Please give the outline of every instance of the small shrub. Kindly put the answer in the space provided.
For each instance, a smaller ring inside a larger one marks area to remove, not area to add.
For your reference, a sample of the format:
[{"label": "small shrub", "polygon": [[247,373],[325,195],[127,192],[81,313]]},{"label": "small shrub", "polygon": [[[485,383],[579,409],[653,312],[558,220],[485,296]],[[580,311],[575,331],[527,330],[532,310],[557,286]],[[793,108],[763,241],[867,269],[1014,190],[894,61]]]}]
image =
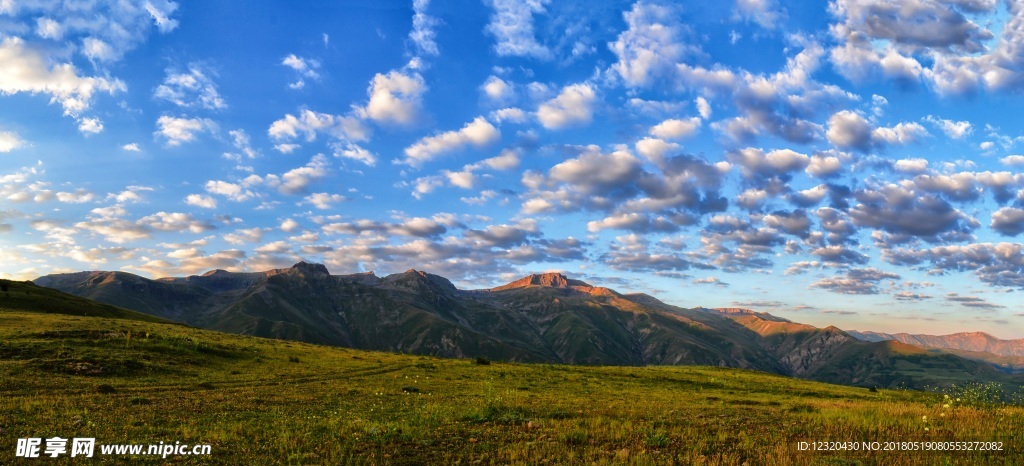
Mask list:
[{"label": "small shrub", "polygon": [[419,393],[422,391],[418,388],[413,386],[404,386],[406,387],[402,387],[402,391],[408,393]]},{"label": "small shrub", "polygon": [[670,442],[669,437],[664,430],[659,430],[648,433],[646,441],[647,446],[652,447],[659,448],[668,446]]},{"label": "small shrub", "polygon": [[288,361],[294,363],[299,363],[300,361],[300,359],[296,356],[289,356]]},{"label": "small shrub", "polygon": [[491,361],[488,359],[484,357],[477,357],[475,361],[475,364],[480,365],[490,365]]},{"label": "small shrub", "polygon": [[206,381],[208,382],[202,382],[197,385],[198,388],[205,389],[213,389],[215,388],[213,384],[213,383]]},{"label": "small shrub", "polygon": [[102,384],[96,387],[97,393],[108,394],[116,393],[117,390],[111,385],[109,384]]},{"label": "small shrub", "polygon": [[149,399],[140,397],[130,398],[130,404],[135,405],[151,405],[152,401]]}]

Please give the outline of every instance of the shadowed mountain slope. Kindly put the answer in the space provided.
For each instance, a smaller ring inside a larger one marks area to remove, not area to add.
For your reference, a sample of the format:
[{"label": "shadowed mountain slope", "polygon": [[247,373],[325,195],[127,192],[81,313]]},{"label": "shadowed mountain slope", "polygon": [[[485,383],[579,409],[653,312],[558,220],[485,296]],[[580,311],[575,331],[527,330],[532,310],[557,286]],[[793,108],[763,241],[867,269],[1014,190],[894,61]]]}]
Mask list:
[{"label": "shadowed mountain slope", "polygon": [[[703,365],[744,368],[840,383],[887,386],[905,380],[878,368],[919,367],[906,361],[917,358],[942,369],[958,365],[987,377],[984,364],[926,354],[910,354],[887,343],[862,342],[833,327],[821,329],[746,310],[687,309],[670,305],[646,294],[625,294],[553,273],[529,276],[492,289],[460,290],[443,277],[416,270],[379,277],[371,273],[332,276],[323,265],[302,262],[290,268],[254,273],[236,273],[218,270],[197,276],[152,280],[121,272],[86,272],[39,277],[36,283],[88,298],[209,329],[235,333],[357,348],[451,357],[485,357],[502,360],[607,365]],[[933,383],[941,381],[924,373],[914,372],[910,385],[921,379]]]}]

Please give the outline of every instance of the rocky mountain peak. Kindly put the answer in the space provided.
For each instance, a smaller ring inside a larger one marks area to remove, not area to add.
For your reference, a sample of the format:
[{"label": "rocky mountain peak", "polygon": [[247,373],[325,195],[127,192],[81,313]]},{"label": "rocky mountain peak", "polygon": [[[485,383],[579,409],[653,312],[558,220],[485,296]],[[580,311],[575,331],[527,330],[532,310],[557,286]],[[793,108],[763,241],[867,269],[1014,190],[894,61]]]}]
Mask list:
[{"label": "rocky mountain peak", "polygon": [[304,261],[301,261],[290,268],[296,273],[300,273],[307,276],[329,276],[330,274],[327,268],[322,264],[308,263]]},{"label": "rocky mountain peak", "polygon": [[591,287],[591,285],[579,280],[570,279],[560,273],[545,273],[541,274],[533,274],[494,289],[498,291],[502,290],[522,288],[533,286],[552,287],[556,288]]}]

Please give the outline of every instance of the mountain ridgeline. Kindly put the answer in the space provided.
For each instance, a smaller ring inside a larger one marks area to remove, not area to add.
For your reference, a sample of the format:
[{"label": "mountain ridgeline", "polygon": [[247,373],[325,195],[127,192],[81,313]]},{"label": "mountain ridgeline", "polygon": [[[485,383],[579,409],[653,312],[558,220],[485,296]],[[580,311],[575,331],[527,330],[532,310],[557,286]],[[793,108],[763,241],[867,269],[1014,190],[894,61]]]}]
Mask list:
[{"label": "mountain ridgeline", "polygon": [[197,276],[151,280],[128,273],[99,271],[49,275],[35,279],[35,284],[112,305],[208,329],[258,336],[364,349],[450,357],[483,357],[499,360],[598,365],[704,365],[743,368],[836,383],[878,387],[943,385],[971,380],[1021,382],[997,371],[992,365],[943,353],[933,353],[895,341],[864,342],[834,327],[820,329],[765,314],[733,309],[688,309],[672,306],[646,294],[623,294],[554,273],[534,275],[491,289],[459,290],[446,278],[416,270],[380,277],[370,273],[331,275],[323,265],[301,262],[292,267],[256,273],[236,273],[218,270]]}]

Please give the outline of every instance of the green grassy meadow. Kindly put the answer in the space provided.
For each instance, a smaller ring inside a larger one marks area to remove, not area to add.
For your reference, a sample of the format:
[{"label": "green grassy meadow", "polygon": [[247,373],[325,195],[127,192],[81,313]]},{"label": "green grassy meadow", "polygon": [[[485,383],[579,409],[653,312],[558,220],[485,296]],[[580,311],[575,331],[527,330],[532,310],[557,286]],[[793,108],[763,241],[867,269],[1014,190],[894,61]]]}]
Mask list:
[{"label": "green grassy meadow", "polygon": [[[0,464],[711,464],[715,465],[856,464],[1020,464],[1024,455],[1024,406],[982,403],[965,392],[960,403],[936,393],[858,388],[824,384],[741,370],[706,367],[603,367],[517,364],[378,353],[218,333],[178,325],[122,319],[0,310]],[[176,442],[212,444],[211,456],[126,457],[19,459],[14,457],[16,438],[95,437],[100,444]],[[974,441],[1003,441],[1003,452],[797,452],[799,441]]]}]

